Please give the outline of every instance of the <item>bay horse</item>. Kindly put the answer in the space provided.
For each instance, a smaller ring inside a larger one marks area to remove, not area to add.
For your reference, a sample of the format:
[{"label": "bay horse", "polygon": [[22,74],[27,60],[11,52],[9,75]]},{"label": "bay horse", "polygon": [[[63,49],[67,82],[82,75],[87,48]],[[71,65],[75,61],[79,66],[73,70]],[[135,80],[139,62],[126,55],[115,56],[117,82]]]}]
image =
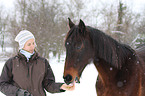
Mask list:
[{"label": "bay horse", "polygon": [[[145,69],[143,56],[145,60],[145,55],[142,54],[143,51],[145,54],[145,49],[144,47],[142,51],[138,50],[137,51],[133,49],[129,46],[118,42],[110,36],[99,30],[89,26],[86,26],[84,22],[80,19],[79,23],[80,24],[76,25],[72,22],[70,18],[68,18],[69,20],[69,25],[70,29],[66,36],[65,41],[66,52],[66,56],[64,70],[64,75],[63,77],[66,84],[73,84],[76,80],[78,84],[79,82],[80,84],[80,78],[83,71],[86,66],[92,62],[93,62],[98,72],[98,78],[96,82],[96,88],[97,96],[145,96],[145,82],[144,84],[145,78]],[[94,75],[95,77],[95,74],[91,74],[89,75]]]}]

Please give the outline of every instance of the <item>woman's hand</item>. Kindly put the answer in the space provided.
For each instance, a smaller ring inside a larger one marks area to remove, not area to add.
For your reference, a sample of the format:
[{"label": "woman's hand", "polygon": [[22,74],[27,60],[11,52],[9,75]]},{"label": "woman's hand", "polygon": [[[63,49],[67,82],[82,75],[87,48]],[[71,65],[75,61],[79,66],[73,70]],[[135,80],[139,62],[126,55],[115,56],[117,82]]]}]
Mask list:
[{"label": "woman's hand", "polygon": [[75,88],[75,83],[71,84],[68,84],[70,85],[64,84],[63,84],[60,88],[67,91],[73,91]]},{"label": "woman's hand", "polygon": [[19,89],[18,90],[16,94],[16,96],[34,96],[27,91],[28,90]]}]

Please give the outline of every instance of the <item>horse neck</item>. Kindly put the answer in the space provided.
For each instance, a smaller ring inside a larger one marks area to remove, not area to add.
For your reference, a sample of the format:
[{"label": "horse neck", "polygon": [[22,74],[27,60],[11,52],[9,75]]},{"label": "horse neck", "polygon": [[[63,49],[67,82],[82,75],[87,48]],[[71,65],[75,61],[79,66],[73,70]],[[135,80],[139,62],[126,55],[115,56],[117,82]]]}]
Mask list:
[{"label": "horse neck", "polygon": [[106,81],[110,82],[109,81],[113,82],[112,81],[117,72],[117,69],[113,67],[108,64],[103,60],[98,60],[100,61],[95,62],[97,61],[94,61],[94,64],[99,74],[99,76],[102,80],[102,81],[106,82]]},{"label": "horse neck", "polygon": [[114,82],[122,80],[128,80],[129,82],[130,75],[125,75],[128,74],[134,74],[134,77],[137,72],[136,72],[133,70],[140,66],[139,64],[137,66],[137,63],[139,63],[139,61],[137,56],[133,54],[131,56],[131,53],[128,57],[128,60],[126,57],[125,63],[121,65],[123,66],[120,68],[115,67],[107,63],[105,60],[101,59],[94,59],[94,66],[95,64],[97,71],[98,69],[99,77],[104,84],[107,85],[111,83],[109,82]]},{"label": "horse neck", "polygon": [[94,59],[94,63],[98,71],[101,78],[105,80],[111,80],[112,77],[113,79],[115,75],[116,77],[117,71],[126,66],[128,66],[129,62],[131,62],[135,64],[136,60],[135,51],[130,47],[126,45],[122,44],[121,44],[109,36],[98,30],[95,30],[94,32],[93,28],[90,33],[90,35],[92,39],[94,51],[95,54]]}]

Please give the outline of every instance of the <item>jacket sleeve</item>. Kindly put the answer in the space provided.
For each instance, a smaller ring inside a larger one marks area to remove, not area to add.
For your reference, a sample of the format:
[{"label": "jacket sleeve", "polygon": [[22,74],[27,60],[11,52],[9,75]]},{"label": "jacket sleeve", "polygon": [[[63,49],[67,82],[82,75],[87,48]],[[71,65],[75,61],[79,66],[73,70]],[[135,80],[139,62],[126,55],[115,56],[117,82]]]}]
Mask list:
[{"label": "jacket sleeve", "polygon": [[16,91],[17,93],[18,88],[11,83],[13,83],[12,70],[12,59],[10,59],[7,61],[6,62],[3,68],[0,78],[0,91],[4,94],[8,96],[16,96]]},{"label": "jacket sleeve", "polygon": [[57,83],[55,82],[55,78],[52,70],[47,60],[45,60],[45,67],[46,65],[45,72],[45,76],[43,81],[43,85],[46,90],[51,93],[58,93],[66,91],[59,88],[61,87],[63,83]]}]

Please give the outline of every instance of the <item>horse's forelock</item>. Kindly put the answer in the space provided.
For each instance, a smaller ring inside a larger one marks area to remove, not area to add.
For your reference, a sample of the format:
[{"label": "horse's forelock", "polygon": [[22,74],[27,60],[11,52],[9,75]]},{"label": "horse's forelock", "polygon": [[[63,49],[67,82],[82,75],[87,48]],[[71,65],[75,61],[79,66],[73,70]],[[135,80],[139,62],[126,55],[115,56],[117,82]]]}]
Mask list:
[{"label": "horse's forelock", "polygon": [[69,39],[71,39],[73,41],[82,40],[83,38],[80,32],[78,31],[80,31],[78,27],[79,26],[74,26],[74,27],[70,29],[66,36],[65,42],[66,41]]}]

